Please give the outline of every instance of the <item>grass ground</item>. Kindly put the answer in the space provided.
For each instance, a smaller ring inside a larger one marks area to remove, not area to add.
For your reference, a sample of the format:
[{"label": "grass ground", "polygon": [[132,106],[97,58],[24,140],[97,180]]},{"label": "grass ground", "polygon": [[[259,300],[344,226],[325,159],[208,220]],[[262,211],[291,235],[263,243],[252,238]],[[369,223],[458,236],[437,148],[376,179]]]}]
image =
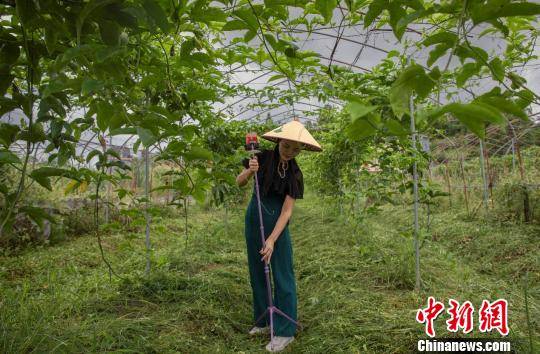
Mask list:
[{"label": "grass ground", "polygon": [[[267,338],[249,338],[246,333],[251,324],[251,299],[243,232],[243,206],[229,211],[226,223],[223,210],[198,210],[192,214],[189,224],[189,240],[185,241],[182,216],[165,215],[154,219],[152,233],[154,249],[152,274],[145,278],[144,232],[111,232],[104,237],[106,255],[124,279],[109,278],[93,236],[82,237],[51,246],[29,249],[21,253],[0,258],[0,351],[7,353],[34,352],[210,353],[219,352],[263,352]],[[414,293],[414,263],[410,230],[411,210],[389,206],[379,214],[368,217],[357,229],[325,202],[312,196],[297,203],[291,224],[299,302],[299,317],[304,326],[287,352],[312,353],[342,352],[355,353],[408,353],[414,350],[417,338],[423,337],[423,326],[415,322],[416,309],[425,306],[427,296],[431,295],[446,303],[449,298],[471,301],[478,310],[482,299],[506,298],[509,302],[510,337],[521,339],[519,352],[527,352],[529,331],[525,309],[524,275],[528,270],[528,299],[532,336],[539,351],[539,280],[540,276],[538,226],[495,223],[491,221],[468,221],[461,213],[441,207],[434,211],[431,232],[424,237],[421,250],[423,291]],[[450,336],[444,325],[444,318],[436,321],[437,336]],[[474,337],[481,337],[475,321]]]}]

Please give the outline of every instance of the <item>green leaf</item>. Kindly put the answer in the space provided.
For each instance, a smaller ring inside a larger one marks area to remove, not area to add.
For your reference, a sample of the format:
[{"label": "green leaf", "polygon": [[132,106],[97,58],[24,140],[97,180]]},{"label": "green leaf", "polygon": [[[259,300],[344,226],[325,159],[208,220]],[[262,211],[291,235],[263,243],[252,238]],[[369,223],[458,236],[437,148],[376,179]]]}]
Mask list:
[{"label": "green leaf", "polygon": [[403,71],[392,85],[389,92],[389,100],[395,115],[400,119],[404,114],[409,112],[409,100],[413,92],[414,91],[419,98],[425,98],[431,91],[435,84],[435,81],[425,73],[424,69],[419,64],[411,64],[411,65],[403,70]]},{"label": "green leaf", "polygon": [[257,19],[253,13],[253,12],[250,7],[244,7],[236,9],[233,13],[233,14],[246,23],[251,30],[252,31],[258,31],[259,27]]},{"label": "green leaf", "polygon": [[45,29],[45,42],[47,50],[51,55],[55,50],[57,45],[58,37],[58,32],[56,29],[52,28],[48,25]]},{"label": "green leaf", "polygon": [[196,39],[194,38],[191,38],[187,39],[182,43],[180,51],[180,54],[182,58],[187,58],[193,50],[195,47],[196,43]]},{"label": "green leaf", "polygon": [[0,184],[0,193],[3,194],[7,201],[11,203],[12,202],[14,198],[14,194],[10,194],[9,191],[8,187],[4,184]]},{"label": "green leaf", "polygon": [[126,189],[120,188],[121,189],[117,189],[116,191],[119,199],[123,199],[129,192]]},{"label": "green leaf", "polygon": [[424,4],[423,6],[424,1],[422,0],[402,0],[401,2],[407,7],[408,7],[415,10],[420,10],[424,8]]},{"label": "green leaf", "polygon": [[497,124],[504,124],[506,121],[505,117],[502,114],[497,108],[489,104],[482,101],[475,101],[471,104],[481,107],[486,110],[490,112],[490,114],[485,114],[481,117],[483,117],[485,121],[491,122]]},{"label": "green leaf", "polygon": [[366,28],[373,23],[374,20],[381,14],[383,10],[389,6],[388,1],[389,0],[374,0],[370,5],[366,14],[364,18],[364,28]]},{"label": "green leaf", "polygon": [[19,126],[6,123],[0,123],[0,144],[4,145],[6,149],[10,147],[13,142],[15,142],[18,133],[20,129]]},{"label": "green leaf", "polygon": [[385,122],[385,126],[390,134],[394,135],[395,136],[405,136],[409,134],[409,132],[402,126],[400,122],[394,119],[389,119],[389,120]]},{"label": "green leaf", "polygon": [[527,82],[525,78],[513,72],[509,72],[508,75],[508,76],[512,83],[511,85],[512,89],[517,89],[521,87]]},{"label": "green leaf", "polygon": [[515,93],[518,97],[515,102],[521,109],[523,109],[527,107],[533,102],[534,98],[534,94],[528,89],[524,89]]},{"label": "green leaf", "polygon": [[168,21],[167,17],[164,11],[159,4],[159,2],[152,0],[144,0],[143,5],[146,12],[153,23],[157,26],[165,33],[169,32],[170,25]]},{"label": "green leaf", "polygon": [[112,19],[122,27],[125,27],[136,30],[138,29],[138,20],[135,14],[140,17],[140,13],[138,8],[118,6],[114,4],[106,7],[106,11]]},{"label": "green leaf", "polygon": [[265,7],[272,8],[273,8],[284,5],[294,7],[304,7],[308,1],[309,0],[264,0]]},{"label": "green leaf", "polygon": [[402,17],[398,18],[397,23],[393,26],[393,30],[395,35],[398,40],[401,40],[402,37],[409,24],[418,19],[426,16],[434,12],[432,8],[428,9],[422,8],[418,10],[410,13]]},{"label": "green leaf", "polygon": [[465,64],[464,64],[460,71],[457,75],[456,78],[456,83],[458,87],[463,87],[467,80],[474,75],[478,74],[480,67],[477,63],[467,63]]},{"label": "green leaf", "polygon": [[226,31],[243,30],[251,28],[244,22],[244,21],[235,19],[228,22],[223,26],[222,31]]},{"label": "green leaf", "polygon": [[34,143],[45,141],[47,137],[43,128],[43,125],[40,123],[35,123],[30,127],[19,132],[18,139]]},{"label": "green leaf", "polygon": [[345,107],[346,111],[348,111],[352,121],[365,116],[366,115],[374,111],[379,107],[377,106],[366,105],[359,102],[354,101],[350,101]]},{"label": "green leaf", "polygon": [[201,160],[212,160],[213,156],[212,152],[201,147],[197,146],[192,146],[189,150],[183,153],[183,155],[188,161],[200,159]]},{"label": "green leaf", "polygon": [[456,34],[450,32],[442,31],[440,32],[434,33],[436,34],[430,36],[423,41],[422,44],[427,47],[432,45],[441,43],[445,43],[450,47],[451,47],[457,42],[458,38]]},{"label": "green leaf", "polygon": [[449,104],[431,113],[430,116],[432,118],[440,116],[446,113],[450,113],[454,116],[470,130],[480,138],[485,138],[485,122],[492,122],[500,124],[504,123],[505,120],[501,113],[494,107],[484,103],[477,102],[473,102],[468,104],[454,103]]},{"label": "green leaf", "polygon": [[319,57],[322,55],[318,53],[313,51],[308,50],[298,51],[297,49],[296,57],[300,59],[305,59],[311,57]]},{"label": "green leaf", "polygon": [[59,79],[55,80],[51,80],[45,87],[42,92],[42,99],[46,98],[55,93],[60,92],[67,88],[67,87],[66,83]]},{"label": "green leaf", "polygon": [[37,182],[39,184],[43,187],[50,191],[52,191],[52,187],[51,185],[50,178],[41,176],[34,176],[30,175],[30,178]]},{"label": "green leaf", "polygon": [[157,141],[157,137],[149,130],[141,127],[137,127],[137,133],[143,145],[147,148],[153,145]]},{"label": "green leaf", "polygon": [[15,7],[17,15],[24,26],[28,28],[34,19],[35,20],[38,13],[34,1],[28,0],[15,0]]},{"label": "green leaf", "polygon": [[98,159],[102,161],[103,155],[99,150],[91,150],[86,157],[86,162],[88,163],[94,158],[92,157],[98,156]]},{"label": "green leaf", "polygon": [[102,47],[95,52],[95,57],[99,63],[103,63],[110,59],[121,56],[121,55],[125,53],[125,51],[122,47],[114,46],[108,46],[106,47]]},{"label": "green leaf", "polygon": [[495,107],[499,110],[517,117],[525,121],[530,121],[527,115],[519,105],[509,100],[502,97],[492,96],[480,96],[477,100],[484,103],[488,104],[491,106]]},{"label": "green leaf", "polygon": [[[506,37],[509,35],[509,29],[500,19],[496,19],[494,20],[486,21],[491,24],[492,24],[493,27],[498,30]],[[478,37],[481,38],[484,34],[486,32],[490,30],[490,28],[487,29],[481,33],[480,33]]]},{"label": "green leaf", "polygon": [[73,172],[69,170],[60,168],[48,166],[44,166],[34,170],[30,173],[31,176],[52,177],[62,176],[63,177],[67,177],[73,179],[77,179],[76,174],[75,176]]},{"label": "green leaf", "polygon": [[126,134],[129,135],[133,135],[137,134],[137,132],[136,128],[132,127],[125,127],[123,128],[118,128],[110,130],[110,134],[111,136],[118,135]]},{"label": "green leaf", "polygon": [[81,86],[81,95],[86,95],[94,93],[99,93],[103,88],[103,83],[100,81],[93,79],[86,78],[83,82]]},{"label": "green leaf", "polygon": [[216,99],[216,93],[214,89],[201,87],[197,86],[192,86],[188,93],[188,101],[192,102],[195,101],[215,101]]},{"label": "green leaf", "polygon": [[83,183],[73,180],[69,182],[64,189],[64,195],[68,195],[68,194],[73,192],[79,188],[82,184]]},{"label": "green leaf", "polygon": [[316,0],[315,2],[315,6],[319,12],[324,18],[325,24],[329,22],[332,19],[333,11],[336,6],[337,5],[336,0]]},{"label": "green leaf", "polygon": [[540,14],[540,4],[538,4],[527,2],[513,2],[497,0],[491,0],[486,4],[478,4],[470,11],[472,20],[475,25],[485,21],[495,20],[499,18],[519,16],[536,16]]},{"label": "green leaf", "polygon": [[18,59],[20,55],[20,48],[18,43],[17,38],[9,34],[4,33],[0,33],[0,39],[3,43],[0,47],[0,65],[4,65],[8,67],[14,64]]},{"label": "green leaf", "polygon": [[106,45],[114,46],[118,45],[121,32],[121,28],[116,22],[105,20],[101,20],[99,23],[100,34],[103,41]]},{"label": "green leaf", "polygon": [[183,195],[187,195],[189,192],[191,188],[189,186],[189,179],[187,176],[183,176],[179,178],[175,178],[173,185],[176,188],[174,189],[178,191]]},{"label": "green leaf", "polygon": [[34,180],[42,186],[51,191],[52,191],[52,185],[51,187],[50,177],[54,177],[59,176],[67,177],[73,179],[79,179],[75,174],[68,170],[52,167],[47,166],[45,167],[41,167],[32,171],[28,176]]},{"label": "green leaf", "polygon": [[447,43],[441,43],[436,46],[435,49],[431,50],[428,57],[427,64],[428,66],[432,66],[437,60],[445,54],[450,47]]},{"label": "green leaf", "polygon": [[488,59],[488,55],[486,51],[481,48],[473,46],[469,47],[458,45],[456,48],[455,54],[459,57],[462,64],[467,58],[471,58],[483,65]]},{"label": "green leaf", "polygon": [[269,33],[265,33],[264,36],[263,36],[267,43],[269,43],[272,48],[276,51],[280,50],[278,43],[276,39],[273,35]]},{"label": "green leaf", "polygon": [[119,160],[121,160],[121,158],[118,152],[118,151],[115,150],[111,148],[110,148],[106,150],[106,154],[114,157]]},{"label": "green leaf", "polygon": [[131,166],[130,168],[124,161],[118,160],[114,160],[116,161],[110,161],[106,162],[103,166],[108,167],[117,167],[124,170],[131,170]]},{"label": "green leaf", "polygon": [[497,17],[503,17],[524,16],[535,16],[540,15],[540,4],[536,3],[526,2],[513,2],[505,5],[499,12]]},{"label": "green leaf", "polygon": [[0,71],[0,96],[4,96],[7,91],[7,90],[11,85],[13,81],[14,77],[13,75],[5,73],[1,73]]},{"label": "green leaf", "polygon": [[269,82],[277,80],[286,78],[286,76],[282,74],[276,74],[278,75],[274,75],[269,78],[267,82]]},{"label": "green leaf", "polygon": [[118,129],[124,124],[127,122],[127,116],[125,110],[123,106],[119,104],[115,104],[113,107],[113,114],[109,122],[109,130],[110,132],[114,130]]},{"label": "green leaf", "polygon": [[173,185],[162,185],[151,189],[150,192],[151,193],[158,191],[169,190],[176,190],[175,186]]},{"label": "green leaf", "polygon": [[133,148],[133,152],[136,153],[137,153],[141,143],[141,139],[137,139],[132,148]]},{"label": "green leaf", "polygon": [[435,67],[435,68],[431,70],[431,71],[428,75],[429,78],[434,82],[439,80],[441,76],[442,75],[438,66]]},{"label": "green leaf", "polygon": [[207,23],[207,24],[213,21],[218,22],[223,22],[227,20],[227,15],[219,8],[210,6],[205,8],[196,6],[191,10],[191,16],[192,20],[199,22]]},{"label": "green leaf", "polygon": [[195,125],[190,124],[188,125],[184,125],[181,130],[181,133],[184,139],[182,140],[187,141],[191,141],[195,135],[196,133],[197,135],[199,131],[199,127]]},{"label": "green leaf", "polygon": [[406,12],[399,2],[391,2],[388,8],[389,14],[389,23],[391,27],[396,38],[401,39],[405,29],[405,27],[398,27],[398,22],[402,19],[406,17]]},{"label": "green leaf", "polygon": [[289,46],[285,48],[284,53],[287,57],[291,58],[295,58],[296,56],[296,48],[292,46]]},{"label": "green leaf", "polygon": [[96,118],[97,116],[97,125],[101,132],[102,131],[106,131],[109,126],[109,123],[114,113],[114,111],[113,107],[109,102],[103,101],[98,101],[97,105],[96,114],[97,112]]},{"label": "green leaf", "polygon": [[8,113],[14,110],[19,107],[17,100],[5,97],[0,97],[0,117],[4,115],[6,113]]},{"label": "green leaf", "polygon": [[345,132],[348,137],[353,140],[358,140],[372,135],[377,132],[376,126],[373,121],[373,119],[369,119],[359,118],[354,121],[345,128]]},{"label": "green leaf", "polygon": [[8,150],[4,150],[6,151],[0,151],[0,164],[20,164],[21,162],[18,156],[10,151]]},{"label": "green leaf", "polygon": [[243,38],[245,43],[249,43],[257,34],[256,30],[248,30],[245,34]]},{"label": "green leaf", "polygon": [[198,186],[195,186],[195,187],[191,194],[196,201],[201,204],[203,204],[206,198],[206,193],[205,189],[201,188],[198,188]]},{"label": "green leaf", "polygon": [[55,94],[54,94],[42,99],[40,103],[39,108],[38,116],[39,120],[48,120],[49,114],[48,114],[51,110],[57,114],[62,118],[66,116],[66,112],[64,106],[64,102],[55,96]]},{"label": "green leaf", "polygon": [[505,70],[502,61],[498,58],[494,58],[489,64],[493,78],[497,81],[502,81],[504,78]]},{"label": "green leaf", "polygon": [[[87,3],[79,14],[76,20],[77,43],[80,44],[80,39],[82,28],[87,17],[94,11],[104,6],[108,5],[117,1],[118,0],[92,0]],[[32,2],[31,0],[27,2]]]}]

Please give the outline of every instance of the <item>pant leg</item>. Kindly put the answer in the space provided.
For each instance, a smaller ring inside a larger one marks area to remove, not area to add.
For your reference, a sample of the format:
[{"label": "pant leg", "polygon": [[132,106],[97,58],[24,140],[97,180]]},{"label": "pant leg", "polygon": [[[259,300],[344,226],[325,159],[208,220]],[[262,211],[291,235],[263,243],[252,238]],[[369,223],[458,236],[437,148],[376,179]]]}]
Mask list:
[{"label": "pant leg", "polygon": [[[253,321],[255,321],[266,311],[268,304],[266,285],[266,280],[264,272],[264,262],[261,261],[261,256],[259,252],[262,247],[257,210],[256,201],[252,200],[248,207],[245,218],[245,235],[248,259],[248,263],[253,299]],[[268,316],[264,316],[255,326],[263,327],[270,323]]]},{"label": "pant leg", "polygon": [[[293,264],[293,254],[290,234],[287,226],[279,237],[274,246],[274,250],[271,259],[272,272],[274,283],[274,300],[275,306],[286,314],[295,321],[297,320],[297,302],[296,285]],[[289,337],[295,335],[296,325],[277,313],[274,317],[275,329],[276,336],[284,336]]]},{"label": "pant leg", "polygon": [[[291,239],[287,225],[275,244],[271,260],[274,293],[273,295],[274,305],[294,320],[297,321],[297,303],[296,286],[293,265],[293,257]],[[254,320],[260,317],[268,307],[266,281],[264,270],[264,263],[259,252],[262,247],[259,225],[259,218],[256,199],[253,198],[248,207],[245,220],[245,231],[251,284],[253,293],[253,306]],[[266,236],[272,231],[280,214],[283,200],[272,198],[262,198],[263,209],[262,207],[264,229]],[[278,314],[274,314],[274,330],[276,336],[294,336],[296,329],[296,325]],[[262,327],[270,323],[267,315],[255,325]]]}]

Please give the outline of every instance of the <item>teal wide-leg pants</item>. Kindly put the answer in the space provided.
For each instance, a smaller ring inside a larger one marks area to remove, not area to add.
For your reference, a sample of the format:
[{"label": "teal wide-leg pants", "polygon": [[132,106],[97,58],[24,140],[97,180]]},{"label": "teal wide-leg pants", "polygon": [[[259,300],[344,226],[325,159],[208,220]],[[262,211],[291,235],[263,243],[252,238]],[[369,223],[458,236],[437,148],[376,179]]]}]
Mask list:
[{"label": "teal wide-leg pants", "polygon": [[[287,225],[275,243],[270,262],[273,281],[273,301],[275,306],[296,321],[297,317],[297,301],[295,277],[293,267],[293,256],[291,238]],[[245,232],[250,278],[253,295],[253,316],[255,321],[264,313],[268,306],[266,283],[264,271],[264,264],[261,260],[262,256],[259,252],[263,247],[260,234],[259,219],[256,196],[253,195],[246,212],[245,219]],[[284,199],[277,196],[261,197],[261,205],[265,237],[271,233],[280,215]],[[278,314],[273,314],[275,336],[291,337],[295,335],[296,325]],[[269,316],[265,315],[255,326],[264,327],[269,324]]]}]

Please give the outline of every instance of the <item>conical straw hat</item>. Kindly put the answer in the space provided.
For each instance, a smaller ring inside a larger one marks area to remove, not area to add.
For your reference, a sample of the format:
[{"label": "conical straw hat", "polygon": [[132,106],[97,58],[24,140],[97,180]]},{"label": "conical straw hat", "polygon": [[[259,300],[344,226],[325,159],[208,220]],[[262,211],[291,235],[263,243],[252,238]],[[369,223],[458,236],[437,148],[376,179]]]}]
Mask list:
[{"label": "conical straw hat", "polygon": [[316,141],[302,123],[296,120],[294,120],[281,126],[262,135],[262,137],[273,142],[277,142],[281,139],[285,139],[298,142],[304,144],[304,149],[314,151],[322,151],[320,144]]}]

